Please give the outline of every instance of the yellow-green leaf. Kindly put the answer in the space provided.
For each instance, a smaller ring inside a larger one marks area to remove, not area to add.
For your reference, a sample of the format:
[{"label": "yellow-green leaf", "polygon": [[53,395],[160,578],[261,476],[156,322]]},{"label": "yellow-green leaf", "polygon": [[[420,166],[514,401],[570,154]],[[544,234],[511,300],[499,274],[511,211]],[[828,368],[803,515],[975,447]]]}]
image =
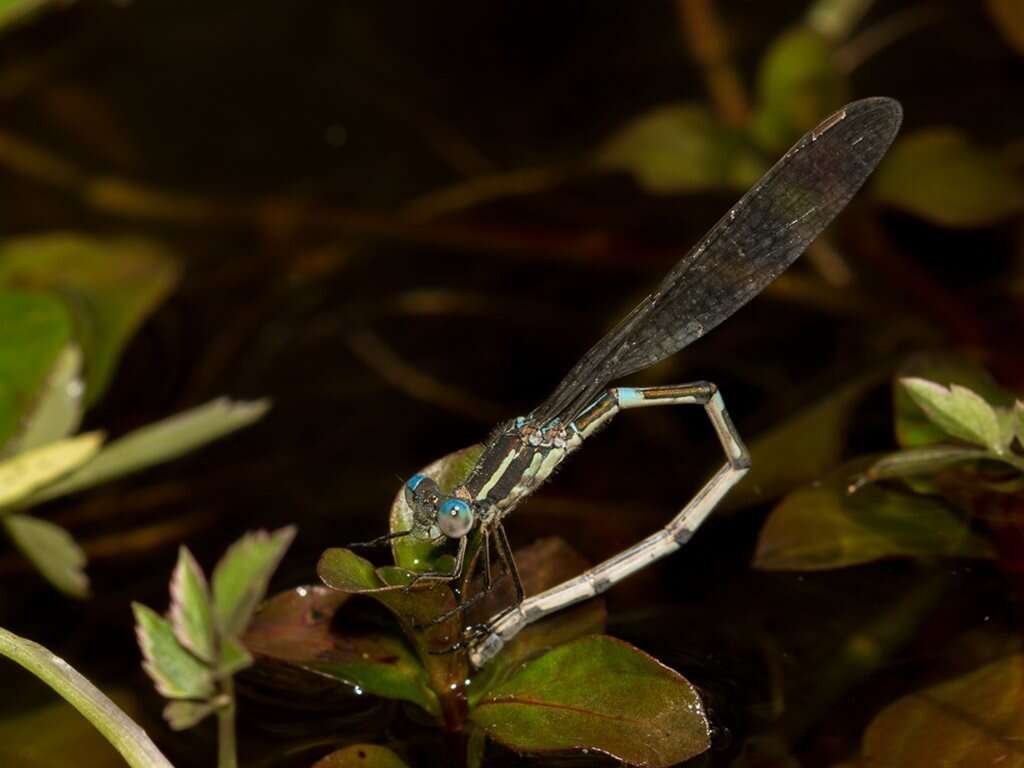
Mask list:
[{"label": "yellow-green leaf", "polygon": [[214,570],[212,579],[214,611],[222,636],[228,638],[238,638],[245,629],[259,603],[265,595],[270,579],[295,536],[296,528],[289,526],[272,533],[261,531],[248,533],[231,545]]},{"label": "yellow-green leaf", "polygon": [[170,588],[171,597],[170,618],[176,637],[182,645],[203,661],[213,663],[217,654],[217,640],[208,585],[203,572],[186,546],[179,548],[179,557],[171,579]]},{"label": "yellow-green leaf", "polygon": [[515,750],[527,753],[560,750],[593,750],[627,763],[652,767],[676,765],[709,749],[708,723],[698,693],[684,677],[628,644],[607,636],[591,636],[557,647],[535,660],[524,664],[501,684],[491,689],[470,712],[470,719],[491,738]]},{"label": "yellow-green leaf", "polygon": [[1005,451],[1013,437],[1012,419],[1008,411],[998,412],[979,395],[966,387],[952,383],[948,388],[922,378],[908,377],[900,380],[902,386],[930,420],[952,437],[974,444],[984,446],[994,453],[999,454]]},{"label": "yellow-green leaf", "polygon": [[269,402],[265,400],[247,402],[233,401],[226,398],[218,399],[140,428],[111,442],[89,462],[59,481],[42,489],[31,498],[31,503],[37,503],[73,493],[178,457],[253,423],[262,417],[269,408]]},{"label": "yellow-green leaf", "polygon": [[950,227],[979,227],[991,225],[1024,209],[1024,179],[992,152],[974,144],[958,130],[951,128],[932,128],[899,137],[874,175],[873,188],[876,198],[885,203],[918,216],[938,225]]},{"label": "yellow-green leaf", "polygon": [[195,726],[209,715],[216,711],[217,705],[212,701],[201,701],[173,700],[166,705],[163,712],[163,716],[173,730],[182,731]]},{"label": "yellow-green leaf", "polygon": [[903,697],[887,707],[872,722],[865,733],[862,749],[863,762],[872,768],[989,768],[1024,768],[1024,705],[1024,655],[1018,654],[996,661],[970,673]]},{"label": "yellow-green leaf", "polygon": [[1014,399],[1010,393],[1000,387],[985,370],[971,360],[957,355],[928,353],[914,356],[902,366],[897,382],[893,388],[893,406],[895,414],[895,436],[900,445],[906,448],[948,442],[948,434],[932,421],[928,417],[914,401],[906,389],[898,384],[899,378],[921,378],[946,386],[955,384],[968,388],[996,407],[1008,408],[1012,406]]},{"label": "yellow-green leaf", "polygon": [[45,486],[83,464],[98,452],[104,437],[101,432],[90,432],[73,438],[69,438],[21,453],[0,463],[0,507],[10,506],[26,497],[34,491]]},{"label": "yellow-green leaf", "polygon": [[87,556],[66,530],[48,521],[23,514],[10,514],[2,518],[2,522],[11,540],[53,586],[73,597],[83,598],[89,595],[89,582],[84,570]]},{"label": "yellow-green leaf", "polygon": [[136,633],[139,645],[144,657],[143,667],[154,683],[158,691],[166,697],[176,699],[209,699],[215,692],[211,670],[179,643],[170,622],[142,604],[132,603],[136,623]]}]

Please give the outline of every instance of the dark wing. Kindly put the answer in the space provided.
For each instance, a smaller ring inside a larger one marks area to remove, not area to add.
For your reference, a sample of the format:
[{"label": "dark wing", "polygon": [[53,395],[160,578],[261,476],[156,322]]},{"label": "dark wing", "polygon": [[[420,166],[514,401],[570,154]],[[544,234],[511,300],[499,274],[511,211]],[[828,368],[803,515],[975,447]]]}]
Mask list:
[{"label": "dark wing", "polygon": [[710,331],[749,301],[792,264],[853,197],[882,158],[896,134],[903,114],[899,103],[889,98],[870,98],[851,103],[799,140],[669,273],[658,288],[583,357],[548,399],[532,414],[540,422],[559,416],[575,416],[612,380],[660,362]]}]

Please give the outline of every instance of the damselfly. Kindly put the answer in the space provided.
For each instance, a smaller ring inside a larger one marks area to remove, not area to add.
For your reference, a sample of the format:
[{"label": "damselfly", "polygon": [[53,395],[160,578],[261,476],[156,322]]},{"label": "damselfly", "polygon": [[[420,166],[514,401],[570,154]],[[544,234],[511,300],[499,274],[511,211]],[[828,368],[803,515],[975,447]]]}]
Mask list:
[{"label": "damselfly", "polygon": [[[467,566],[467,544],[471,533],[478,532],[488,577],[491,539],[511,575],[517,595],[514,604],[484,624],[471,628],[460,643],[477,668],[487,662],[523,627],[565,607],[600,594],[619,581],[684,545],[723,497],[748,472],[751,460],[714,384],[707,382],[637,388],[608,386],[611,382],[661,361],[709,332],[776,279],[841,211],[875,168],[897,133],[902,113],[898,103],[888,98],[869,98],[849,104],[799,140],[669,273],[658,287],[581,359],[547,400],[528,414],[506,422],[493,432],[468,477],[447,495],[432,478],[417,474],[405,484],[404,500],[414,521],[413,530],[396,533],[459,543],[452,573],[418,573],[415,579],[458,579]],[[621,410],[664,405],[703,405],[728,461],[664,528],[586,572],[538,595],[524,595],[502,520],[549,477],[556,467]]]}]

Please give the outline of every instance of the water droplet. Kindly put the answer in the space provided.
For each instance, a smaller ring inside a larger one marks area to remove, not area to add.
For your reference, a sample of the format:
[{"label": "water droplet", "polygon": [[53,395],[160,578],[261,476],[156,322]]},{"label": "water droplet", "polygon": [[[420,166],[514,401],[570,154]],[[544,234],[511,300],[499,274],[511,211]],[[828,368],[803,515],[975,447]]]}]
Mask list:
[{"label": "water droplet", "polygon": [[354,686],[354,693],[357,695],[363,695],[363,690],[361,687],[357,685],[358,686]]},{"label": "water droplet", "polygon": [[84,391],[84,382],[80,379],[75,379],[67,383],[66,387],[66,391],[69,398],[76,399],[80,398]]},{"label": "water droplet", "polygon": [[305,587],[301,587],[296,588],[296,593],[301,597],[305,597],[309,595],[309,590]]}]

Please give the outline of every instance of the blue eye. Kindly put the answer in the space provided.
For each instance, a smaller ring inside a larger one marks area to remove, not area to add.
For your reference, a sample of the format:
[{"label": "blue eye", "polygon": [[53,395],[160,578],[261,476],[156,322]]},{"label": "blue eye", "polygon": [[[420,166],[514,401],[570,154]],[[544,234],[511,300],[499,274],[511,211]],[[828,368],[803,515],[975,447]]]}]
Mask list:
[{"label": "blue eye", "polygon": [[437,524],[443,534],[450,538],[461,538],[470,532],[473,526],[475,517],[472,508],[466,501],[456,498],[447,498],[438,509]]}]

